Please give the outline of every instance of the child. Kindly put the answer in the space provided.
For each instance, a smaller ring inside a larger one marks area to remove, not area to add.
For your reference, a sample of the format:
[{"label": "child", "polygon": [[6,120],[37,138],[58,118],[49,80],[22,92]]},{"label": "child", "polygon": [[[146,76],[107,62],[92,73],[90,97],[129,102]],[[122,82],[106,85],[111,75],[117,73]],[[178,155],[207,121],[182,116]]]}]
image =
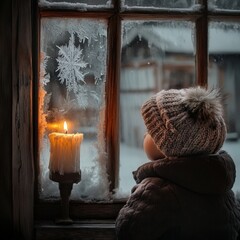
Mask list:
[{"label": "child", "polygon": [[222,98],[218,89],[207,90],[199,87],[178,90],[172,89],[167,91],[162,90],[142,105],[142,115],[147,129],[147,133],[144,139],[144,150],[151,161],[139,167],[133,174],[137,184],[132,190],[132,193],[126,204],[120,211],[116,223],[117,240],[233,240],[240,239],[240,208],[231,189],[235,180],[235,166],[231,157],[224,151],[219,151],[224,142],[226,134],[226,127],[223,116]]}]

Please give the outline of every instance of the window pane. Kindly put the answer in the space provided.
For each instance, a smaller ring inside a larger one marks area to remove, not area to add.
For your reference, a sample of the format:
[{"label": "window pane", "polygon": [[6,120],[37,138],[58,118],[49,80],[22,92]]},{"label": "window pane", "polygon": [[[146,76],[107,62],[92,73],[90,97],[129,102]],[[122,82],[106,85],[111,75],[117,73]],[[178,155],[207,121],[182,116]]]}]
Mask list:
[{"label": "window pane", "polygon": [[121,117],[120,142],[120,158],[119,181],[119,191],[117,197],[127,196],[135,183],[132,177],[132,171],[136,170],[138,166],[148,161],[142,146],[143,137],[146,131],[140,112],[141,105],[151,96],[162,89],[177,88],[182,88],[190,86],[194,84],[195,78],[194,37],[194,24],[190,22],[176,21],[123,21],[122,32],[122,53],[121,72],[120,95],[120,113]]},{"label": "window pane", "polygon": [[235,162],[237,172],[235,184],[233,188],[234,191],[240,191],[240,151],[239,153],[240,145],[240,106],[240,97],[239,93],[240,85],[240,68],[239,70],[240,62],[240,22],[233,23],[215,22],[211,22],[209,26],[209,84],[212,86],[217,86],[221,88],[223,92],[229,95],[226,102],[225,111],[225,119],[227,124],[228,132],[227,138],[223,147],[232,157]]},{"label": "window pane", "polygon": [[226,10],[237,11],[235,10],[239,11],[240,9],[240,1],[238,0],[230,0],[232,1],[226,0],[209,0],[208,2],[208,6],[209,10]]},{"label": "window pane", "polygon": [[181,0],[183,1],[175,0],[131,0],[124,0],[126,1],[122,1],[122,7],[125,8],[131,8],[129,9],[136,8],[140,8],[144,7],[145,10],[146,8],[147,7],[153,9],[166,9],[164,8],[179,9],[196,10],[200,9],[200,5],[197,0]]},{"label": "window pane", "polygon": [[[80,165],[82,176],[80,183],[74,185],[71,198],[82,199],[88,198],[95,199],[106,199],[109,195],[108,188],[109,184],[107,179],[106,168],[106,159],[104,135],[105,97],[106,68],[107,36],[107,22],[99,20],[68,18],[43,18],[41,21],[41,36],[40,47],[41,53],[39,91],[39,138],[40,190],[40,197],[43,198],[55,197],[59,195],[58,187],[57,183],[49,180],[49,165],[50,151],[49,134],[53,132],[64,133],[63,122],[66,121],[68,125],[68,130],[67,134],[76,133],[84,133],[84,138],[80,146]],[[65,170],[66,163],[59,162],[57,166],[51,170],[64,174],[68,170]],[[70,155],[74,151],[66,147]],[[61,161],[56,157],[55,161]]]},{"label": "window pane", "polygon": [[69,9],[85,10],[88,9],[97,9],[101,10],[103,8],[109,8],[113,7],[112,2],[111,0],[39,0],[38,2],[40,7],[56,8]]}]

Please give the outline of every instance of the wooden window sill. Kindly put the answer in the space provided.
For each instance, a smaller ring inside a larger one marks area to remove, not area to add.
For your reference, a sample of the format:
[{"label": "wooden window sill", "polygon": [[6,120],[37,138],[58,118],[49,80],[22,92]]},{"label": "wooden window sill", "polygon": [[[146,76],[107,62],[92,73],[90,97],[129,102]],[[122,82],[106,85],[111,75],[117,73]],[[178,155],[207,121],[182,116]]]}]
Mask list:
[{"label": "wooden window sill", "polygon": [[35,240],[76,240],[74,239],[83,240],[116,240],[115,231],[115,220],[83,220],[81,221],[75,221],[70,225],[61,225],[57,224],[53,221],[43,222],[35,222]]}]

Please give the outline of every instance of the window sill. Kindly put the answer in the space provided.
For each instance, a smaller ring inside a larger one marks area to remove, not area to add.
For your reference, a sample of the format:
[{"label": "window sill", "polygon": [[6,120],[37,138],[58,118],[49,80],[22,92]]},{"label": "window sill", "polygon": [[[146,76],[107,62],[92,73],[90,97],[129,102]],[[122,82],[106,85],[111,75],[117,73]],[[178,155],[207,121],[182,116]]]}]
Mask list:
[{"label": "window sill", "polygon": [[115,231],[115,220],[85,220],[83,221],[75,221],[70,225],[60,225],[54,224],[56,223],[52,221],[44,222],[35,222],[35,240],[71,240],[75,239],[88,240],[116,240]]},{"label": "window sill", "polygon": [[[113,202],[105,203],[86,203],[74,201],[70,201],[69,212],[70,217],[75,220],[96,219],[100,220],[105,219],[116,219],[117,216],[120,210],[124,205],[126,201]],[[35,204],[35,220],[43,222],[44,221],[51,221],[59,216],[60,211],[61,207],[60,205],[60,201],[40,201]]]}]

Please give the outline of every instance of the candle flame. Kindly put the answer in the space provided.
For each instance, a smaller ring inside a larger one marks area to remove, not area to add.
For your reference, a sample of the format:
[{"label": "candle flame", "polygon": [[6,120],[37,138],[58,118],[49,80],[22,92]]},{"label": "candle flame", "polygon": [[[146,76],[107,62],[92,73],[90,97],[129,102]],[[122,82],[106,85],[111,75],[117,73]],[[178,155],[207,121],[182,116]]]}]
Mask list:
[{"label": "candle flame", "polygon": [[64,121],[64,130],[66,134],[68,131],[68,129],[66,121]]}]

